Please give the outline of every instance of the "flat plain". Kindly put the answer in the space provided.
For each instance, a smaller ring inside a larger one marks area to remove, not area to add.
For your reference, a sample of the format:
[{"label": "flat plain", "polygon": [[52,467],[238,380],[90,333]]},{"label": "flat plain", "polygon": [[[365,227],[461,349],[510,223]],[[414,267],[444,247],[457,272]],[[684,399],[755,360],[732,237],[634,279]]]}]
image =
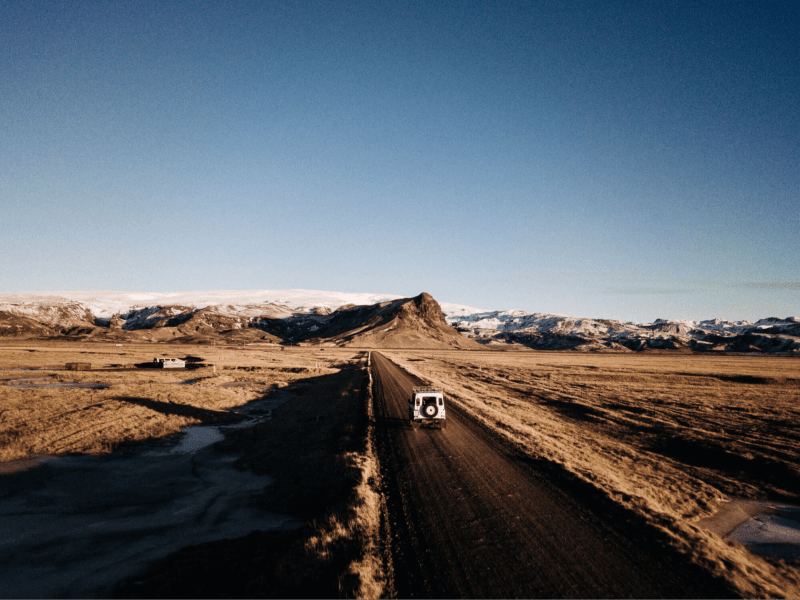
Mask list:
[{"label": "flat plain", "polygon": [[[287,387],[293,383],[334,372],[357,357],[357,352],[283,350],[272,345],[219,347],[188,345],[128,344],[121,346],[114,344],[53,342],[49,343],[3,345],[0,349],[0,383],[2,394],[0,409],[0,462],[39,454],[52,455],[75,453],[105,454],[123,445],[178,434],[182,426],[236,421],[236,416],[226,411]],[[188,357],[203,359],[205,366],[194,370],[172,369],[138,369],[133,365],[150,362],[157,357]],[[91,364],[91,371],[68,371],[64,366],[72,361]]]},{"label": "flat plain", "polygon": [[[371,482],[375,468],[369,437],[367,353],[353,350],[279,348],[270,344],[245,346],[20,342],[0,346],[0,478],[0,522],[10,535],[0,543],[0,596],[171,597],[379,595],[381,567],[368,543],[376,538],[380,506]],[[134,364],[151,362],[154,357],[202,357],[206,366],[191,370],[135,369]],[[212,439],[218,443],[183,452],[181,429],[194,426],[193,432],[223,431]],[[47,525],[57,514],[62,523],[78,523],[79,534],[61,539],[59,529]],[[164,523],[164,539],[153,538],[153,527],[180,505],[187,509]],[[240,531],[241,516],[261,511],[244,538],[226,531]],[[302,527],[265,530],[271,514]],[[265,481],[238,495],[235,487],[214,482]],[[65,371],[67,362],[91,362],[92,371]],[[153,518],[136,521],[130,516],[148,505]],[[42,536],[32,540],[24,531],[40,531]],[[76,481],[64,481],[67,472],[76,472]]]},{"label": "flat plain", "polygon": [[[367,427],[367,349],[284,348],[272,344],[224,345],[134,344],[18,341],[0,345],[0,474],[13,474],[48,456],[110,456],[119,450],[173,441],[182,428],[194,425],[235,425],[244,406],[262,399],[278,400],[270,421],[231,433],[218,448],[238,454],[237,466],[276,479],[256,500],[267,509],[308,520],[301,534],[264,534],[267,538],[220,541],[176,553],[153,565],[139,588],[125,583],[114,592],[122,596],[173,595],[195,580],[195,595],[214,595],[220,556],[228,557],[225,569],[240,569],[238,595],[317,593],[321,595],[380,595],[385,578],[375,541],[380,509],[377,466]],[[714,518],[741,499],[800,504],[800,381],[797,358],[663,353],[641,354],[591,354],[570,352],[429,350],[380,350],[382,354],[421,380],[444,388],[452,411],[474,422],[536,464],[549,466],[548,478],[563,479],[567,490],[587,489],[654,532],[693,564],[730,583],[741,596],[796,597],[800,594],[798,565],[755,555],[723,536],[742,520],[714,524]],[[201,357],[205,366],[189,371],[132,368],[157,357]],[[92,371],[65,371],[67,362],[90,362]],[[282,548],[280,555],[263,555],[264,547]],[[263,576],[264,560],[273,565],[272,575]]]}]

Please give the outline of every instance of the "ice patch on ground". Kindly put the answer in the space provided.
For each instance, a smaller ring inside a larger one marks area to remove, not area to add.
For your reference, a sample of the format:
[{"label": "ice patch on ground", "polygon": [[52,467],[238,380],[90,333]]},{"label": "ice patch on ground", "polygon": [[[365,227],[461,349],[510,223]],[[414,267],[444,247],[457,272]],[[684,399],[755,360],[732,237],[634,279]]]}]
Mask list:
[{"label": "ice patch on ground", "polygon": [[174,454],[189,454],[194,453],[216,442],[223,440],[225,436],[221,433],[218,427],[208,426],[197,426],[188,428],[186,432],[178,445],[170,451]]},{"label": "ice patch on ground", "polygon": [[743,523],[728,535],[728,539],[744,544],[755,554],[791,560],[800,559],[800,507],[785,505],[774,505],[770,508],[775,513],[758,515]]},{"label": "ice patch on ground", "polygon": [[800,513],[794,520],[774,515],[756,517],[738,527],[728,538],[746,544],[774,543],[779,544],[800,544]]},{"label": "ice patch on ground", "polygon": [[81,382],[62,382],[60,383],[36,384],[30,384],[26,383],[22,384],[8,384],[8,387],[24,389],[55,389],[66,388],[99,389],[105,389],[111,386],[108,384]]},{"label": "ice patch on ground", "polygon": [[763,502],[741,499],[735,499],[723,504],[715,515],[700,521],[698,525],[724,538],[744,544],[754,554],[792,560],[800,558],[800,507],[776,502]]}]

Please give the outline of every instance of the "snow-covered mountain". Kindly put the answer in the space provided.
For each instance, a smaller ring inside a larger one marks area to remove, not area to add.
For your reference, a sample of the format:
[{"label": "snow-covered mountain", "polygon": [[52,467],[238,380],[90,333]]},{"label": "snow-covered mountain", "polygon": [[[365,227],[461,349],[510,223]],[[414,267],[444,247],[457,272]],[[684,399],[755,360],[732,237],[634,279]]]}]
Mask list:
[{"label": "snow-covered mountain", "polygon": [[335,309],[347,304],[368,305],[403,297],[398,295],[338,292],[293,289],[289,290],[247,290],[243,291],[229,290],[174,292],[122,292],[116,291],[76,292],[0,293],[0,310],[5,310],[8,305],[35,305],[54,304],[59,305],[69,302],[79,303],[92,312],[96,317],[105,318],[137,308],[178,305],[199,308],[211,306],[235,306],[269,304],[285,305],[296,311],[310,311],[317,307]]},{"label": "snow-covered mountain", "polygon": [[771,352],[800,352],[800,319],[790,317],[786,319],[766,318],[753,323],[746,321],[733,322],[717,319],[700,321],[658,319],[652,323],[638,323],[603,319],[575,318],[566,316],[512,310],[477,312],[461,315],[447,314],[447,322],[464,334],[484,344],[500,344],[515,342],[534,348],[557,349],[636,351],[650,349],[675,349]]},{"label": "snow-covered mountain", "polygon": [[87,305],[81,302],[57,296],[41,294],[19,295],[25,296],[24,300],[15,301],[12,299],[6,300],[5,296],[18,296],[7,294],[0,294],[0,311],[10,315],[27,318],[49,327],[59,329],[83,325],[93,325],[96,317]]},{"label": "snow-covered mountain", "polygon": [[[204,336],[220,334],[280,342],[313,339],[322,344],[321,333],[342,322],[341,311],[349,311],[345,320],[349,323],[364,311],[351,312],[354,307],[376,306],[401,300],[398,295],[296,290],[209,291],[201,292],[65,292],[0,294],[0,336],[34,336],[75,335],[103,339],[135,334],[146,340],[199,340]],[[490,311],[452,303],[439,303],[447,323],[467,338],[488,346],[515,344],[537,349],[570,349],[588,351],[637,351],[661,349],[681,349],[699,351],[779,352],[800,354],[800,320],[792,317],[786,319],[768,318],[756,322],[713,320],[657,320],[652,323],[638,323],[604,319],[576,318],[563,315],[524,312],[520,310]]]}]

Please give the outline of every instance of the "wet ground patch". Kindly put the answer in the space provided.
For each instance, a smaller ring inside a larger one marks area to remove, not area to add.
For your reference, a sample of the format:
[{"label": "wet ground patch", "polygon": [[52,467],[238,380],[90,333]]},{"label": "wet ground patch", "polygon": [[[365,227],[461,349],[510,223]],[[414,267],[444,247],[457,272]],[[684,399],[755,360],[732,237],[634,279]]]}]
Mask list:
[{"label": "wet ground patch", "polygon": [[741,543],[752,553],[767,557],[782,559],[800,569],[800,506],[772,501],[757,501],[737,498],[722,504],[716,514],[700,521],[698,525],[726,539]]},{"label": "wet ground patch", "polygon": [[[274,590],[274,597],[292,597],[297,591],[296,581],[303,573],[296,573],[293,566],[303,563],[302,543],[309,535],[306,526],[294,530],[255,531],[240,539],[211,542],[183,548],[164,559],[158,570],[118,584],[113,591],[113,598],[178,598],[191,596],[201,598],[244,598],[263,597],[263,589]],[[335,591],[328,586],[318,586],[316,590],[306,588],[310,592],[306,597],[335,597]],[[191,587],[193,594],[187,594],[187,581],[192,582]]]},{"label": "wet ground patch", "polygon": [[0,494],[0,526],[5,533],[0,543],[0,597],[85,597],[108,596],[117,581],[137,571],[158,557],[190,544],[216,539],[245,535],[255,529],[296,528],[303,523],[289,516],[267,512],[252,505],[249,498],[269,486],[271,479],[234,468],[235,457],[219,453],[210,448],[194,453],[154,453],[147,446],[108,456],[72,456],[53,459],[31,470],[3,476],[3,490]]},{"label": "wet ground patch", "polygon": [[318,552],[311,540],[320,537],[320,528],[332,518],[346,530],[350,525],[354,490],[361,474],[347,458],[364,450],[367,421],[365,408],[366,372],[355,364],[334,373],[311,378],[285,388],[293,400],[272,409],[272,418],[247,428],[221,428],[227,438],[214,446],[215,450],[232,456],[237,470],[271,478],[271,485],[254,494],[251,502],[262,510],[288,515],[305,524],[300,530],[254,532],[242,537],[211,542],[180,549],[133,577],[126,578],[113,592],[120,597],[335,597],[353,594],[358,584],[346,572],[348,564],[363,553],[363,540],[357,535],[340,535],[325,552]]}]

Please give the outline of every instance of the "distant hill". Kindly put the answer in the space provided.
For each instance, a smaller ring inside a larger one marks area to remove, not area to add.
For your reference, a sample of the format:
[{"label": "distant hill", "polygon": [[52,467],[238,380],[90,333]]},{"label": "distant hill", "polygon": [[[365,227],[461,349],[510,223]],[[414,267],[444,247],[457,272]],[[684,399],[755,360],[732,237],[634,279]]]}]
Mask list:
[{"label": "distant hill", "polygon": [[[301,306],[291,307],[284,303],[194,306],[183,304],[144,306],[138,305],[107,316],[96,316],[83,302],[59,296],[0,295],[0,336],[44,338],[69,337],[73,339],[119,341],[123,340],[209,343],[217,341],[246,342],[258,341],[285,344],[386,348],[481,348],[479,344],[460,334],[448,324],[438,303],[428,294],[424,293],[414,298],[399,298],[365,305],[343,304],[347,300],[363,301],[380,297],[366,295],[313,293],[327,301],[322,305],[314,305],[296,294],[294,298]],[[107,295],[99,300],[94,293],[89,301],[92,305],[111,304]],[[115,298],[112,305],[118,308],[125,305]]]},{"label": "distant hill", "polygon": [[800,319],[793,317],[782,319],[771,317],[753,323],[745,321],[734,322],[717,319],[701,321],[659,319],[650,324],[642,324],[603,319],[579,318],[514,310],[482,312],[449,316],[447,321],[464,335],[487,346],[499,346],[510,343],[520,344],[534,349],[591,351],[596,352],[622,352],[668,350],[711,352],[787,353],[800,355]]},{"label": "distant hill", "polygon": [[439,303],[426,293],[413,298],[374,294],[296,290],[228,291],[157,293],[119,292],[69,292],[0,294],[0,337],[41,339],[63,337],[74,339],[118,341],[127,340],[203,343],[222,342],[255,342],[377,348],[522,348],[600,352],[648,352],[653,351],[777,353],[800,356],[800,319],[765,318],[756,322],[715,320],[658,320],[648,324],[519,311],[485,311],[457,304]]},{"label": "distant hill", "polygon": [[0,339],[7,337],[50,337],[58,334],[59,332],[34,319],[17,314],[5,311],[0,311]]},{"label": "distant hill", "polygon": [[482,348],[479,344],[461,335],[448,324],[438,303],[426,292],[414,298],[396,300],[368,306],[342,308],[329,315],[323,325],[311,327],[299,335],[298,339],[318,344],[325,343],[336,343],[337,345],[380,348]]}]

